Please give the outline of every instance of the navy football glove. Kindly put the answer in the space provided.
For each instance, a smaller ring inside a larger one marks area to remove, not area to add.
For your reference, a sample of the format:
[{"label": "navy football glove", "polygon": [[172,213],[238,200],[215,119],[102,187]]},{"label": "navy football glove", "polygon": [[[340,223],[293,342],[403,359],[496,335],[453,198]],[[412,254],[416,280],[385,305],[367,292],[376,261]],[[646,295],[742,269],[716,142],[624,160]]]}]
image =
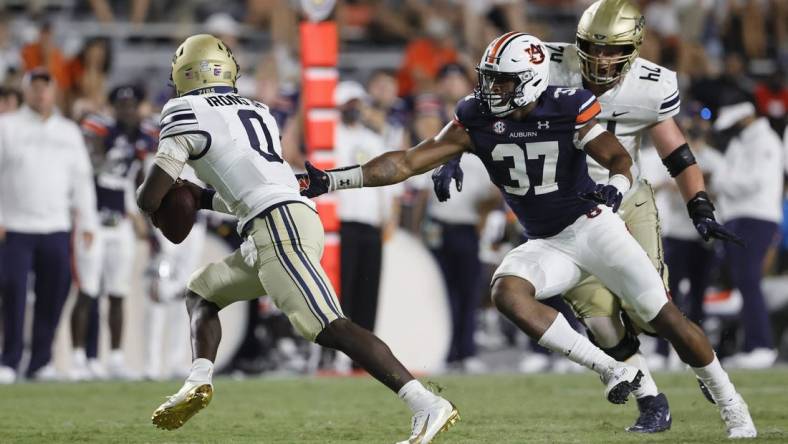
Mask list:
[{"label": "navy football glove", "polygon": [[462,188],[464,173],[460,166],[461,156],[458,156],[435,169],[432,175],[432,179],[434,184],[434,191],[436,196],[440,202],[444,202],[450,198],[451,179],[454,179],[457,191],[460,192]]},{"label": "navy football glove", "polygon": [[580,198],[608,206],[612,208],[613,212],[617,212],[623,199],[623,195],[615,186],[608,184],[596,184],[593,191],[579,193]]},{"label": "navy football glove", "polygon": [[712,239],[718,239],[733,242],[743,247],[745,246],[743,241],[740,237],[717,222],[713,212],[715,209],[706,192],[700,191],[687,203],[687,208],[690,216],[696,229],[705,241]]},{"label": "navy football glove", "polygon": [[311,198],[327,193],[330,188],[330,181],[329,176],[326,172],[315,167],[308,161],[305,164],[306,173],[295,174],[298,181],[301,195]]}]

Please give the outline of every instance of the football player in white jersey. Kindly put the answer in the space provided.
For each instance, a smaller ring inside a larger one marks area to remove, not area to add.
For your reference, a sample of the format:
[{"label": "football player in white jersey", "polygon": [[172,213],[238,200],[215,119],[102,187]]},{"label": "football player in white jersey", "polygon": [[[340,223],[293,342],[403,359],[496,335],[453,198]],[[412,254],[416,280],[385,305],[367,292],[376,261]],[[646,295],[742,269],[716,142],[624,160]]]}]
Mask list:
[{"label": "football player in white jersey", "polygon": [[187,284],[186,303],[190,318],[193,359],[191,371],[182,388],[153,413],[152,421],[158,428],[176,429],[210,402],[213,393],[212,372],[221,333],[218,311],[233,302],[253,299],[267,294],[287,316],[302,336],[321,345],[342,351],[403,399],[414,413],[410,443],[427,443],[459,419],[458,411],[450,402],[426,389],[393,355],[388,346],[370,332],[359,327],[344,316],[334,291],[320,264],[324,241],[323,227],[311,201],[300,195],[298,182],[290,166],[283,160],[278,128],[266,105],[237,95],[235,86],[239,68],[229,48],[213,35],[201,34],[187,38],[176,51],[172,61],[172,79],[178,97],[169,101],[162,111],[160,141],[154,163],[138,193],[138,206],[149,215],[158,209],[164,196],[175,183],[186,163],[194,169],[198,178],[216,190],[208,190],[186,182],[203,209],[210,209],[234,215],[239,219],[238,229],[245,241],[240,248],[219,262],[210,264],[194,273]]},{"label": "football player in white jersey", "polygon": [[[627,0],[598,0],[584,11],[577,28],[577,44],[545,43],[550,54],[550,85],[588,88],[598,97],[602,109],[597,119],[608,131],[616,135],[633,159],[632,177],[636,180],[625,196],[619,211],[629,230],[646,252],[667,286],[667,271],[664,261],[659,225],[653,190],[640,176],[639,154],[642,137],[647,132],[669,172],[674,178],[686,202],[690,218],[704,240],[713,238],[738,241],[735,235],[716,222],[712,203],[706,193],[702,173],[681,131],[672,117],[679,112],[680,100],[675,72],[638,57],[638,50],[643,40],[645,19],[638,9]],[[654,334],[654,330],[594,276],[589,276],[563,295],[590,331],[596,344],[612,357],[640,368],[644,374],[640,388],[635,391],[640,412],[639,418],[627,431],[653,433],[669,429],[672,422],[667,400],[658,390],[639,351],[638,332]],[[598,183],[607,183],[610,172],[589,157],[588,166],[591,177]],[[444,176],[458,174],[456,159],[445,166],[455,169],[442,172]],[[450,192],[445,182],[441,195]],[[705,387],[700,385],[708,399],[713,402]]]}]

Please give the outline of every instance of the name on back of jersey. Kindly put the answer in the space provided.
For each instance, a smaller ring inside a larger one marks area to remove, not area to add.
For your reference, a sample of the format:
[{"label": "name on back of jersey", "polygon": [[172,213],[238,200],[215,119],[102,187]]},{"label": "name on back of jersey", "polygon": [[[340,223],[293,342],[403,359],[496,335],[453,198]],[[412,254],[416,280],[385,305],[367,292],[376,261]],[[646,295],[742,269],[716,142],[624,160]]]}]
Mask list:
[{"label": "name on back of jersey", "polygon": [[203,97],[209,105],[213,107],[220,106],[230,106],[237,105],[254,106],[257,108],[265,108],[265,106],[258,102],[249,100],[240,96],[231,94],[220,94]]}]

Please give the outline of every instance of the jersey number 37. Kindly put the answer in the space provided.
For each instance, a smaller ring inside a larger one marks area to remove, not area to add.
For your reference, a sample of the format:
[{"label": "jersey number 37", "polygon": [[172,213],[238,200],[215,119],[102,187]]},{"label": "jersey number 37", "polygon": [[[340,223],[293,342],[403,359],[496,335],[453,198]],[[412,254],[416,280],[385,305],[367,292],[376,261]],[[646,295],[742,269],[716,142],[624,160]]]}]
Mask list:
[{"label": "jersey number 37", "polygon": [[506,161],[507,157],[513,160],[514,168],[509,168],[509,175],[512,182],[515,186],[505,185],[504,188],[507,193],[520,196],[527,195],[531,185],[526,169],[526,152],[528,160],[536,160],[544,156],[541,183],[534,186],[535,195],[545,194],[558,190],[558,184],[555,179],[559,149],[559,143],[555,141],[528,142],[524,147],[511,143],[496,145],[492,152],[492,159],[496,161]]}]

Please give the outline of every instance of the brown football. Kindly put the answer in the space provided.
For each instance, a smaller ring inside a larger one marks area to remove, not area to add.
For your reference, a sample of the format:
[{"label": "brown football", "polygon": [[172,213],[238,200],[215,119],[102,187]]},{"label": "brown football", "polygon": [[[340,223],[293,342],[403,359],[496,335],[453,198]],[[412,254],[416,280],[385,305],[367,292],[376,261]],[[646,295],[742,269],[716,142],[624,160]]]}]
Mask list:
[{"label": "brown football", "polygon": [[158,209],[153,213],[152,218],[153,223],[162,233],[167,239],[176,244],[181,243],[189,234],[195,222],[198,209],[198,203],[188,188],[178,183],[176,183],[168,192],[163,199]]}]

